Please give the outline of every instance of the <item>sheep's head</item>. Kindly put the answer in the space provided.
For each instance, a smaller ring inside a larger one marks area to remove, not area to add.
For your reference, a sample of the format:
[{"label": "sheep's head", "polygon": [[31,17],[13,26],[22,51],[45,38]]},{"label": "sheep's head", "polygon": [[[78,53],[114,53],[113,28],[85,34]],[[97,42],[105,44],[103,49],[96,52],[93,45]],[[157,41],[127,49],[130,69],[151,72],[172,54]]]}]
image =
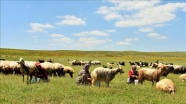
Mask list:
[{"label": "sheep's head", "polygon": [[123,69],[120,67],[118,68],[118,72],[120,72],[120,74],[124,73]]},{"label": "sheep's head", "polygon": [[169,91],[170,94],[175,94],[175,89],[170,88]]},{"label": "sheep's head", "polygon": [[24,59],[22,58],[21,57],[17,63],[20,64],[24,64]]},{"label": "sheep's head", "polygon": [[167,76],[168,74],[174,70],[173,66],[167,66],[166,64],[166,66],[168,69],[165,68],[165,71],[163,72],[163,76]]}]

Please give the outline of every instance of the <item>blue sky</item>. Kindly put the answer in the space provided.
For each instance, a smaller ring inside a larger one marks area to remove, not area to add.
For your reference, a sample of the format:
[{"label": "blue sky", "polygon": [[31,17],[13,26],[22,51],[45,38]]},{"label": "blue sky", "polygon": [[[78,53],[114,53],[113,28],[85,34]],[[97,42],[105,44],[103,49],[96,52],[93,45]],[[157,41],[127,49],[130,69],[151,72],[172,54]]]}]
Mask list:
[{"label": "blue sky", "polygon": [[186,3],[182,0],[167,1],[153,0],[131,0],[133,1],[127,0],[123,1],[117,0],[105,0],[101,1],[95,0],[70,1],[66,0],[60,1],[45,0],[37,1],[8,1],[2,0],[1,3],[1,48],[27,49],[32,50],[97,50],[120,51],[126,51],[130,50],[135,51],[155,52],[170,51],[186,51]]}]

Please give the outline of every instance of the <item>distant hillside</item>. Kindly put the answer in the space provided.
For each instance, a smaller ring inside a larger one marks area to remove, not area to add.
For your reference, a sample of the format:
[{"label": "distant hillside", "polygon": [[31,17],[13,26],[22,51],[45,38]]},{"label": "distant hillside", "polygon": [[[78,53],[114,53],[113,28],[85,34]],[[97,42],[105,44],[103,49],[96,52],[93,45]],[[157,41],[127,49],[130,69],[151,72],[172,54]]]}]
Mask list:
[{"label": "distant hillside", "polygon": [[86,57],[88,56],[95,57],[93,56],[98,57],[173,57],[182,58],[186,58],[186,52],[145,52],[129,51],[86,51],[70,50],[49,50],[28,50],[14,49],[0,48],[0,54],[2,59],[4,57],[2,56],[10,55],[27,56],[58,56],[58,57],[61,56],[79,56]]}]

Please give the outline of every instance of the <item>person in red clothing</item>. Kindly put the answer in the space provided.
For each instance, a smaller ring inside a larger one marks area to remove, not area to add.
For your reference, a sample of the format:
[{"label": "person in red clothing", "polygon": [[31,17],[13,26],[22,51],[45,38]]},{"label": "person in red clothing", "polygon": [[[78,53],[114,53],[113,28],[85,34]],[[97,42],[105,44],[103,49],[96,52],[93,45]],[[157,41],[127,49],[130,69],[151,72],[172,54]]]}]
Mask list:
[{"label": "person in red clothing", "polygon": [[134,65],[132,65],[131,70],[130,69],[128,75],[129,73],[129,80],[127,82],[128,84],[133,83],[134,83],[134,80],[137,79],[138,73],[137,69],[136,71],[137,67]]},{"label": "person in red clothing", "polygon": [[35,65],[39,71],[40,72],[38,73],[43,75],[44,76],[40,78],[43,79],[47,81],[49,81],[48,76],[45,70],[40,64],[40,62],[36,62]]}]

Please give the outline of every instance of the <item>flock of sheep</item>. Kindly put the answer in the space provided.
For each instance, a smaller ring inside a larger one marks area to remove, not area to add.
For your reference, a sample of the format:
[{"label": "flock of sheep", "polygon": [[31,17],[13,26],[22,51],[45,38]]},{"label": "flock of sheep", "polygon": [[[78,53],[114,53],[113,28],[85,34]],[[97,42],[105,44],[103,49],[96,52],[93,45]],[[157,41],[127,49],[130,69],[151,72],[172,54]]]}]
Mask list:
[{"label": "flock of sheep", "polygon": [[[184,81],[186,81],[186,71],[185,73],[186,68],[185,66],[171,65],[167,65],[160,63],[155,63],[155,64],[151,66],[157,68],[155,69],[150,68],[144,67],[146,68],[142,67],[139,71],[138,70],[139,74],[137,78],[139,82],[139,83],[143,84],[144,81],[147,80],[152,82],[152,85],[154,85],[154,80],[156,83],[156,87],[158,90],[162,90],[168,92],[172,94],[174,94],[176,86],[171,80],[166,78],[161,80],[160,79],[161,76],[163,75],[167,76],[170,72],[177,72],[182,73],[179,78]],[[37,67],[35,65],[36,62],[30,61],[24,61],[23,57],[22,59],[21,57],[17,63],[17,61],[13,61],[1,60],[0,63],[0,71],[3,73],[7,74],[11,73],[18,74],[22,74],[23,76],[23,82],[24,80],[24,75],[27,75],[27,82],[29,82],[28,79],[29,75],[30,77],[30,82],[32,78],[32,76],[39,76]],[[107,63],[107,66],[105,67],[98,67],[94,69],[91,73],[92,79],[92,86],[94,86],[97,84],[95,83],[105,82],[108,87],[111,80],[119,73],[124,73],[123,69],[121,67],[123,64],[122,65],[118,64],[118,68],[113,68],[113,64],[115,63]],[[64,64],[47,62],[42,62],[41,65],[46,71],[48,75],[52,76],[64,76],[66,72],[67,74],[68,72],[71,77],[72,78],[74,73],[74,69],[72,67],[68,66],[62,65]],[[93,66],[94,65],[101,65],[100,61],[92,61]],[[72,66],[76,64],[73,64],[72,63],[75,62],[75,63],[78,61],[76,60],[71,62]],[[90,63],[92,63],[91,62],[87,62],[83,64]],[[181,72],[180,70],[181,67]]]},{"label": "flock of sheep", "polygon": [[[29,76],[30,76],[30,82],[27,83],[30,83],[31,82],[32,76],[37,76],[39,77],[43,75],[39,74],[39,71],[35,65],[36,62],[34,61],[24,61],[24,59],[22,58],[20,58],[19,61],[15,61],[1,60],[0,63],[0,72],[2,72],[4,74],[19,74],[23,75],[23,82],[24,80],[24,75],[27,75],[27,81]],[[45,70],[48,75],[53,76],[65,76],[66,72],[67,74],[68,72],[72,79],[74,73],[74,69],[72,67],[63,65],[64,64],[56,63],[46,62],[42,62],[41,65]]]}]

